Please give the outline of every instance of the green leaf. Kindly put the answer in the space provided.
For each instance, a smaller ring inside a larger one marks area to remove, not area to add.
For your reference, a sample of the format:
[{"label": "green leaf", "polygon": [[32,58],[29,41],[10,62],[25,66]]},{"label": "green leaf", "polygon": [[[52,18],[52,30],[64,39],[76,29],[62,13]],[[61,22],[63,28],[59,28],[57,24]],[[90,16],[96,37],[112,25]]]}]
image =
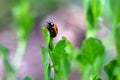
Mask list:
[{"label": "green leaf", "polygon": [[105,71],[107,74],[110,80],[117,80],[117,78],[114,74],[114,71],[117,65],[117,61],[116,60],[112,60],[109,64],[106,65],[104,69],[105,69]]},{"label": "green leaf", "polygon": [[116,66],[114,70],[114,74],[117,78],[117,80],[120,80],[120,66]]},{"label": "green leaf", "polygon": [[85,65],[89,64],[93,65],[96,60],[99,56],[103,56],[104,54],[104,47],[100,40],[94,38],[90,38],[85,40],[84,40],[82,44],[81,49],[80,55],[78,55],[77,59],[82,63],[80,64]]},{"label": "green leaf", "polygon": [[93,66],[95,72],[100,73],[102,68],[102,64],[103,66],[105,56],[103,55],[104,56],[99,56],[96,58],[94,63]]},{"label": "green leaf", "polygon": [[90,0],[89,2],[87,1],[88,8],[87,9],[86,14],[86,18],[89,25],[89,28],[97,28],[98,27],[97,24],[98,26],[97,22],[98,24],[98,19],[102,12],[102,4],[101,0]]},{"label": "green leaf", "polygon": [[68,80],[71,67],[71,62],[72,60],[74,55],[71,53],[73,53],[73,49],[72,44],[68,41],[66,39],[66,45],[64,54],[62,58],[61,57],[60,66],[60,73],[63,79],[64,80]]},{"label": "green leaf", "polygon": [[54,62],[53,62],[55,65],[60,63],[61,58],[64,57],[64,53],[66,45],[66,39],[63,39],[59,41],[56,45],[52,52],[52,57]]},{"label": "green leaf", "polygon": [[63,37],[62,40],[61,40],[58,42],[53,50],[52,55],[51,53],[53,60],[53,61],[55,72],[55,76],[57,76],[57,78],[55,78],[56,80],[59,79],[68,80],[68,78],[70,71],[71,64],[70,61],[71,53],[72,51],[68,49],[72,49],[72,47],[70,43],[70,42],[67,41],[65,37]]},{"label": "green leaf", "polygon": [[117,22],[120,22],[120,9],[119,11],[120,5],[120,0],[110,0],[110,6],[113,13],[113,15]]},{"label": "green leaf", "polygon": [[88,80],[91,74],[99,74],[101,70],[102,65],[104,60],[104,47],[100,40],[99,40],[95,38],[89,38],[85,40],[84,40],[81,46],[80,50],[80,54],[78,54],[77,58],[78,64],[81,66],[79,66],[82,73],[83,73],[82,78],[84,80]]},{"label": "green leaf", "polygon": [[9,53],[8,49],[1,45],[0,46],[0,54],[4,56],[2,57],[6,57]]},{"label": "green leaf", "polygon": [[16,27],[18,37],[23,40],[26,40],[27,39],[30,32],[32,28],[34,21],[35,16],[32,11],[30,11],[31,4],[30,1],[20,1],[20,3],[13,7],[13,13],[14,23]]},{"label": "green leaf", "polygon": [[110,0],[110,5],[113,15],[113,20],[114,18],[113,23],[113,32],[114,30],[113,34],[114,32],[114,37],[116,49],[117,57],[117,63],[120,67],[120,24],[119,26],[120,22],[120,9],[119,11],[120,5],[120,0]]},{"label": "green leaf", "polygon": [[96,24],[96,21],[95,23],[96,19],[95,17],[94,19],[94,13],[93,15],[92,10],[90,6],[91,5],[89,5],[86,15],[86,17],[87,21],[90,26],[87,28],[94,28],[94,24]]},{"label": "green leaf", "polygon": [[[82,73],[82,80],[88,80],[90,76],[91,75],[93,70],[92,71],[92,66],[90,65],[86,65],[88,66],[84,67],[84,71]],[[80,68],[81,68],[81,67],[80,66]]]},{"label": "green leaf", "polygon": [[73,47],[71,42],[67,41],[66,40],[66,45],[65,49],[66,53],[70,54],[69,55],[73,53]]},{"label": "green leaf", "polygon": [[49,65],[50,67],[49,62],[49,55],[48,51],[45,47],[41,46],[40,49],[41,47],[42,58],[44,71],[44,74],[45,78],[44,76],[45,80],[50,80],[50,69]]},{"label": "green leaf", "polygon": [[115,40],[114,38],[115,42],[116,49],[117,57],[117,64],[120,65],[120,29],[119,25],[115,26],[114,27],[114,36]]},{"label": "green leaf", "polygon": [[90,80],[103,80],[101,78],[96,75],[92,75],[91,77],[90,75]]},{"label": "green leaf", "polygon": [[72,44],[68,41],[66,39],[66,45],[64,54],[62,58],[61,57],[60,66],[60,73],[63,80],[68,80],[71,67],[71,62],[74,56],[73,52],[73,48]]},{"label": "green leaf", "polygon": [[50,34],[48,30],[46,29],[48,28],[43,27],[42,29],[45,41],[47,46],[49,45],[50,39]]},{"label": "green leaf", "polygon": [[32,78],[28,76],[27,76],[23,79],[26,80],[32,80]]},{"label": "green leaf", "polygon": [[70,68],[71,66],[70,61],[67,57],[67,56],[63,58],[62,58],[60,62],[60,73],[59,71],[60,76],[64,79],[62,80],[68,80],[68,77],[70,72]]},{"label": "green leaf", "polygon": [[9,59],[8,55],[9,57],[8,53],[9,55],[9,50],[3,46],[1,44],[0,47],[0,55],[2,55],[3,60],[5,67],[7,71],[7,72],[12,73],[14,72],[14,70],[9,60]]}]

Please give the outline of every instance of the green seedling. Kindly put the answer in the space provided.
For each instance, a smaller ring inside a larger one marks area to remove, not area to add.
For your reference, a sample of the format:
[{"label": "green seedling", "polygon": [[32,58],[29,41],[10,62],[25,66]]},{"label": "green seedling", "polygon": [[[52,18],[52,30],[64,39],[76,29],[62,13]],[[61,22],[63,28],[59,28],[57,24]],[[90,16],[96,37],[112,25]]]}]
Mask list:
[{"label": "green seedling", "polygon": [[[43,62],[44,70],[44,76],[45,80],[49,80],[53,79],[51,76],[51,68],[55,69],[54,70],[54,80],[60,80],[58,79],[68,80],[69,75],[70,71],[71,62],[70,61],[70,55],[73,53],[71,53],[72,51],[68,49],[72,48],[71,43],[68,41],[67,40],[64,36],[62,39],[63,40],[58,41],[58,42],[55,46],[53,41],[55,40],[50,36],[50,34],[47,28],[43,27],[43,31],[42,29],[44,35],[45,43],[46,41],[47,48],[46,48],[42,46],[41,45],[41,50]],[[50,58],[52,62],[52,64],[50,64]]]}]

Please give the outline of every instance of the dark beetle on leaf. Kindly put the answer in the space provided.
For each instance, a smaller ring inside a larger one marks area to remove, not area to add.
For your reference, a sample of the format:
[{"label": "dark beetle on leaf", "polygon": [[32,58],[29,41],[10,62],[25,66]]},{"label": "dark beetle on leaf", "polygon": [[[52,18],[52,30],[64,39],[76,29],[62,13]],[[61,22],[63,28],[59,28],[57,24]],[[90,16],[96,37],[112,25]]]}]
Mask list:
[{"label": "dark beetle on leaf", "polygon": [[57,36],[58,32],[58,30],[57,25],[52,22],[47,22],[47,29],[49,30],[50,34],[50,36],[54,38],[55,37]]}]

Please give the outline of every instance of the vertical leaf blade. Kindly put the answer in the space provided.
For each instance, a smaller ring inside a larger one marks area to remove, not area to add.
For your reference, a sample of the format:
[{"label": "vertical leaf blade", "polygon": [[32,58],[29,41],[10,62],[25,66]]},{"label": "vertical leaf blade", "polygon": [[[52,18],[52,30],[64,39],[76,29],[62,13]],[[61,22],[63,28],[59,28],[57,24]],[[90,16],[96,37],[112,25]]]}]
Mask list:
[{"label": "vertical leaf blade", "polygon": [[2,55],[2,56],[6,70],[8,71],[6,72],[13,73],[14,71],[13,66],[11,64],[8,57],[9,53],[8,49],[0,45],[0,55]]},{"label": "vertical leaf blade", "polygon": [[49,72],[50,74],[49,69],[49,55],[48,51],[45,47],[41,46],[40,48],[41,50],[42,56],[43,66],[44,70],[44,74],[45,78],[44,76],[45,80],[49,80],[50,78]]},{"label": "vertical leaf blade", "polygon": [[45,41],[47,46],[49,45],[50,38],[50,34],[48,30],[46,29],[48,28],[43,27],[42,29]]}]

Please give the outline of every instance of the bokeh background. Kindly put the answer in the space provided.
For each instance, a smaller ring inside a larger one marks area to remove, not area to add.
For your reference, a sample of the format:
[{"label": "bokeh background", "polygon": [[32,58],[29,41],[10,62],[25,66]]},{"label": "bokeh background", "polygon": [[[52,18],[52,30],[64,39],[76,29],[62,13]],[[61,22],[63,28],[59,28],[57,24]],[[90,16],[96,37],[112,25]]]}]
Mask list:
[{"label": "bokeh background", "polygon": [[[55,43],[60,40],[62,36],[66,36],[68,40],[72,42],[73,45],[76,49],[81,47],[81,42],[85,39],[86,25],[86,16],[85,12],[84,1],[80,0],[0,0],[0,45],[1,45],[9,50],[9,52],[8,59],[9,57],[11,63],[14,64],[14,58],[17,52],[17,49],[22,47],[19,46],[19,41],[25,41],[26,45],[27,46],[22,46],[23,48],[25,47],[25,53],[23,57],[22,55],[22,59],[20,67],[17,74],[17,80],[23,80],[23,78],[27,75],[31,76],[34,80],[44,80],[44,76],[43,69],[42,60],[40,50],[40,45],[45,45],[45,44],[41,28],[46,26],[46,21],[51,21],[57,24],[58,26],[59,32],[56,38],[55,39]],[[111,20],[110,16],[111,16],[108,3],[108,0],[104,0],[102,4],[105,4],[102,16],[102,18],[100,18],[100,26],[101,26],[97,33],[98,38],[102,40],[105,46],[107,46],[106,52],[111,53],[108,55],[106,55],[107,60],[108,59],[106,63],[110,61],[111,59],[115,58],[115,46],[114,48],[112,37],[110,25]],[[70,80],[79,80],[80,76],[80,74],[73,64],[72,68],[73,68],[70,74],[69,79]],[[0,79],[6,75],[8,73],[5,69],[4,63],[2,59],[2,56],[0,56]],[[31,26],[32,27],[28,28],[23,27],[26,25],[28,26],[31,25]],[[24,36],[20,37],[20,36],[26,34],[28,36]],[[21,13],[23,10],[23,14],[19,14],[21,10]],[[28,21],[28,24],[23,23]],[[20,17],[19,19],[20,15],[22,16],[21,19]]]}]

